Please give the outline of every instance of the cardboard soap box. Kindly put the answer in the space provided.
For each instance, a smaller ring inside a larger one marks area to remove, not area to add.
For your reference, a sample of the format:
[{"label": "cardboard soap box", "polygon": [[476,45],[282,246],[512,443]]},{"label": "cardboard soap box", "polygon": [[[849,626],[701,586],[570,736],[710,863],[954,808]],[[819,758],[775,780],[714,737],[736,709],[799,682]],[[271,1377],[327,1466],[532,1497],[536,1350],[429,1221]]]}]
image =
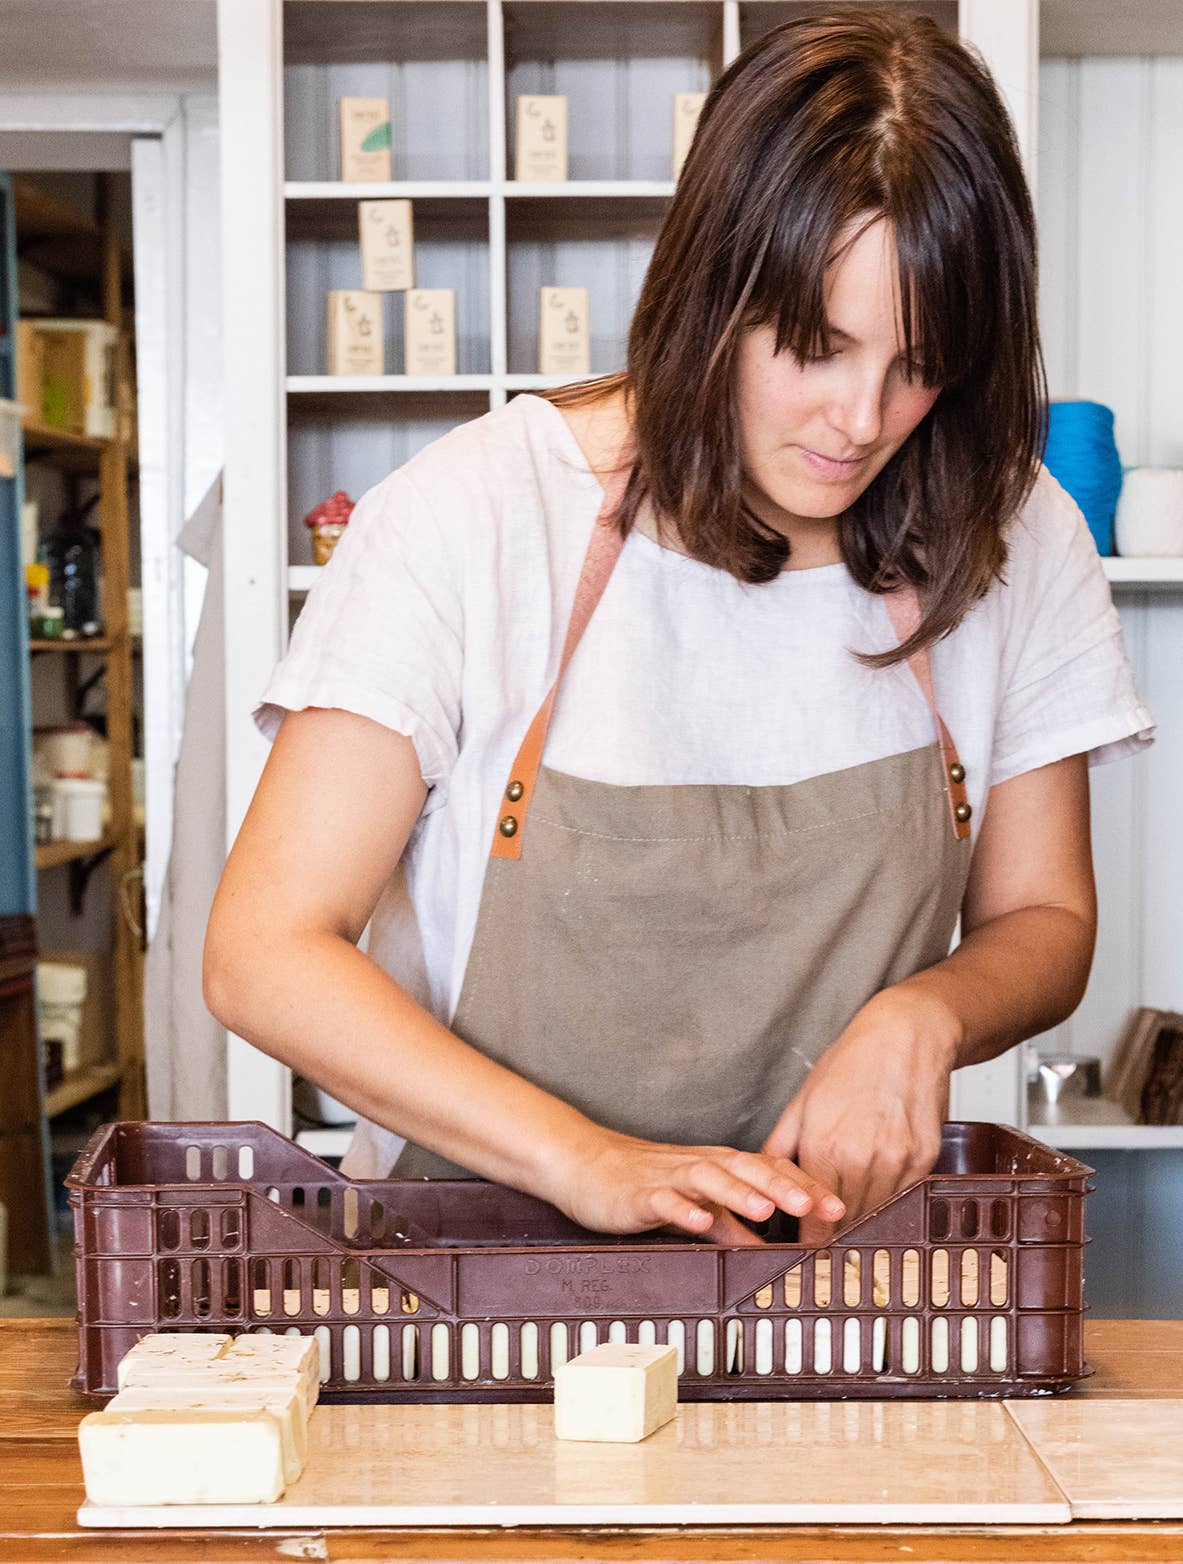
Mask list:
[{"label": "cardboard soap box", "polygon": [[47,426],[91,437],[112,439],[116,431],[116,408],[115,367],[119,334],[117,326],[103,321],[54,318],[31,323],[40,342],[41,398],[31,415]]},{"label": "cardboard soap box", "polygon": [[38,330],[38,321],[23,318],[17,322],[17,354],[15,400],[23,406],[25,418],[34,423],[42,422],[44,363],[44,341]]}]

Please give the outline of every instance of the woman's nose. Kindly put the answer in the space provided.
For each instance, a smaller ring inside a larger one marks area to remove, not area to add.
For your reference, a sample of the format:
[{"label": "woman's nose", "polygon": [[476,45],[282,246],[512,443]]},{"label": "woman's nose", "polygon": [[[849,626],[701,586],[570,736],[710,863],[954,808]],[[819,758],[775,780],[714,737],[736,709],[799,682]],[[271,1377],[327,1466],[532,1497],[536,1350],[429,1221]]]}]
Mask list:
[{"label": "woman's nose", "polygon": [[851,445],[862,448],[874,443],[880,435],[883,419],[884,377],[877,373],[850,380],[832,406],[831,419],[834,425]]}]

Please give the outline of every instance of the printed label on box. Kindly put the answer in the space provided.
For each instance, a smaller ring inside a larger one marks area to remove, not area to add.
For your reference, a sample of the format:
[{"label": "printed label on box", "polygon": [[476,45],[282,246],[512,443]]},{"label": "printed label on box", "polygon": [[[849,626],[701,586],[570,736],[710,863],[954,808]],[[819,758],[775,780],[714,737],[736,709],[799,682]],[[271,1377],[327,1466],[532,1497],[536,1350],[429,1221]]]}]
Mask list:
[{"label": "printed label on box", "polygon": [[516,135],[516,180],[531,182],[567,180],[567,100],[565,96],[524,95],[517,98]]},{"label": "printed label on box", "polygon": [[540,291],[540,339],[539,372],[543,374],[585,376],[590,373],[589,297],[587,288],[569,287],[543,287]]},{"label": "printed label on box", "polygon": [[408,200],[376,200],[359,202],[359,232],[362,262],[363,286],[368,291],[403,291],[414,288],[412,203]]},{"label": "printed label on box", "polygon": [[391,130],[389,102],[386,98],[342,98],[339,103],[340,119],[341,179],[346,182],[381,182],[391,180]]},{"label": "printed label on box", "polygon": [[674,98],[673,139],[673,177],[677,181],[693,140],[702,107],[708,95],[704,92],[676,94]]},{"label": "printed label on box", "polygon": [[447,376],[456,375],[455,293],[449,289],[412,289],[405,294],[405,371],[408,375]]},{"label": "printed label on box", "polygon": [[382,375],[384,371],[384,339],[381,294],[356,290],[331,291],[328,296],[328,330],[327,345],[328,373],[343,375]]}]

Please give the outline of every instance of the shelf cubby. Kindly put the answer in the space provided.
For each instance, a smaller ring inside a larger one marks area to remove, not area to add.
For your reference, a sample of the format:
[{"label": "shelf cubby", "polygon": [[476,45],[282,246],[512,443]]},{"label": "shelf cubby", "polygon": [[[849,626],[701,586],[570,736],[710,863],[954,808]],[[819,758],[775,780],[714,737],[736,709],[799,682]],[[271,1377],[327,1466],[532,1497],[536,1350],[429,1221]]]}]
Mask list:
[{"label": "shelf cubby", "polygon": [[[362,277],[356,202],[300,201],[286,204],[287,367],[291,376],[323,376],[326,372],[327,297],[330,290],[362,288]],[[487,202],[471,199],[415,201],[414,205],[415,282],[419,288],[452,288],[456,294],[457,370],[463,375],[486,374],[490,371],[490,282]],[[382,308],[385,331],[386,374],[401,374],[404,358],[403,322],[404,294],[384,294]]]},{"label": "shelf cubby", "polygon": [[284,9],[284,166],[288,181],[336,181],[340,176],[338,100],[343,97],[386,97],[390,102],[392,129],[392,173],[394,180],[480,180],[489,178],[489,69],[486,7],[471,0],[303,0]]},{"label": "shelf cubby", "polygon": [[538,374],[539,289],[544,286],[586,287],[589,292],[591,374],[608,374],[623,367],[629,322],[649,261],[666,202],[659,198],[623,201],[595,198],[559,200],[508,200],[506,217],[508,370],[513,377]]},{"label": "shelf cubby", "polygon": [[489,394],[481,391],[388,393],[370,391],[349,393],[312,393],[288,398],[288,555],[292,567],[311,565],[311,545],[302,519],[313,507],[338,489],[345,489],[354,500],[421,449],[459,423],[488,411]]},{"label": "shelf cubby", "polygon": [[664,0],[610,0],[604,4],[578,6],[577,14],[562,0],[508,0],[502,8],[504,19],[506,167],[513,172],[516,98],[524,94],[562,94],[568,99],[568,175],[574,181],[670,180],[673,150],[673,103],[675,94],[706,91],[724,64],[723,6],[710,0],[685,0],[677,5]]}]

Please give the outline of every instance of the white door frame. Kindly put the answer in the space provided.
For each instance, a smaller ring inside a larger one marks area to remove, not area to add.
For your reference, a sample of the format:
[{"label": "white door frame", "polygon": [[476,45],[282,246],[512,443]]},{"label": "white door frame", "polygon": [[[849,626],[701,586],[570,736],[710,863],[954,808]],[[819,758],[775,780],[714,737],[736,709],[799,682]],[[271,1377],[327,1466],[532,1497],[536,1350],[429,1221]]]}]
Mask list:
[{"label": "white door frame", "polygon": [[132,176],[136,318],[142,580],[145,588],[143,652],[146,803],[145,883],[149,938],[155,926],[172,837],[173,771],[183,719],[186,631],[183,559],[174,544],[183,522],[184,425],[183,284],[184,113],[178,94],[116,95],[38,92],[5,94],[0,101],[0,132],[37,136],[35,162],[52,170],[56,137],[87,135],[128,137]]}]

